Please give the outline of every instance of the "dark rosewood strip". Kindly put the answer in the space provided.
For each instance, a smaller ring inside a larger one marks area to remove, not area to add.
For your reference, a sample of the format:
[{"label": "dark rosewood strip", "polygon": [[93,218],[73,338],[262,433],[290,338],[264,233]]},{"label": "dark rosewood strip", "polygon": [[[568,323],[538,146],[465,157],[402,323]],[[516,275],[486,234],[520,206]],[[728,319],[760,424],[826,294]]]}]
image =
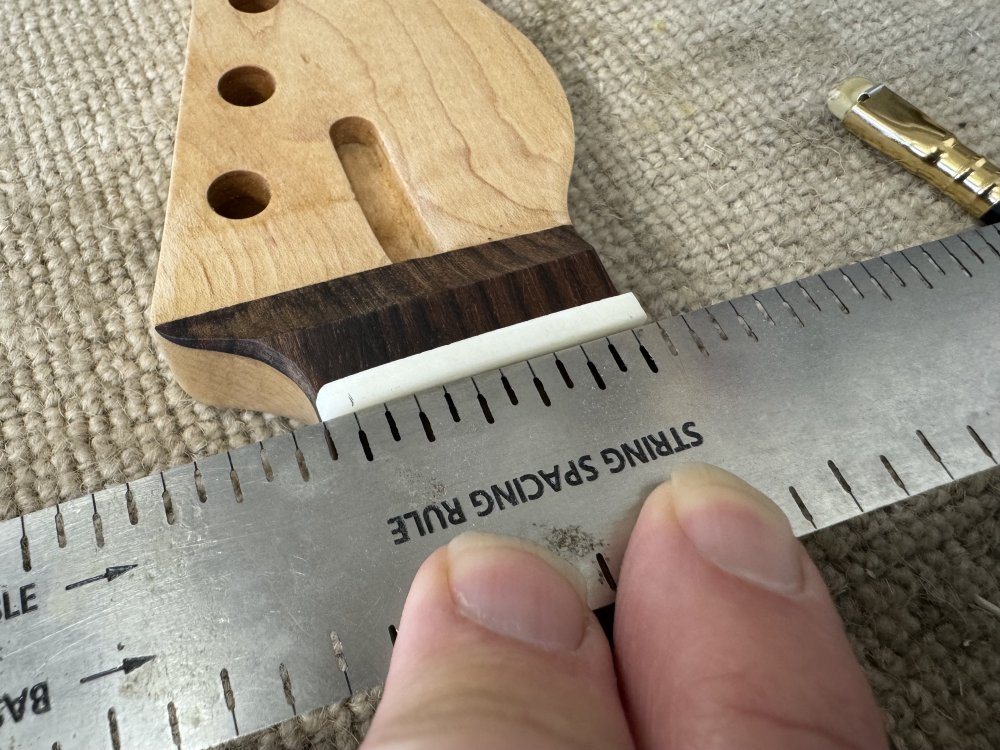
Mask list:
[{"label": "dark rosewood strip", "polygon": [[178,345],[227,352],[260,360],[290,377],[314,400],[318,389],[326,383],[366,369],[488,331],[617,294],[594,250],[568,225],[536,233],[395,264],[160,325],[156,329],[161,336]]}]

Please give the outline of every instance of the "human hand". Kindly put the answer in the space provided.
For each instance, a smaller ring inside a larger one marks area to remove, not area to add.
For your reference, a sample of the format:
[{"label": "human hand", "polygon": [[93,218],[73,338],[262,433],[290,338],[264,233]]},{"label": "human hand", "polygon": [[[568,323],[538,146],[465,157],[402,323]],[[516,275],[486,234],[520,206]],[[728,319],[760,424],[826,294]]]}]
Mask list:
[{"label": "human hand", "polygon": [[623,561],[617,595],[613,656],[597,621],[585,604],[583,579],[575,569],[536,546],[511,538],[469,533],[432,554],[416,575],[402,615],[384,695],[362,750],[490,750],[501,748],[692,748],[697,750],[803,748],[814,750],[887,748],[882,719],[823,581],[779,508],[743,481],[715,467],[693,464],[676,468],[670,481],[658,487],[644,504]]}]

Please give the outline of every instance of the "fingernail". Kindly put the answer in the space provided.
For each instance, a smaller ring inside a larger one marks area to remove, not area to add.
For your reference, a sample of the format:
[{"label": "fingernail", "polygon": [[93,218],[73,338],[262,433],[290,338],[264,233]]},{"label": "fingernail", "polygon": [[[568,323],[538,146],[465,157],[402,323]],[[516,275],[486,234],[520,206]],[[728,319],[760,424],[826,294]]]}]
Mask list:
[{"label": "fingernail", "polygon": [[801,545],[794,536],[788,518],[775,503],[741,479],[719,468],[703,464],[687,464],[673,470],[667,494],[679,526],[703,558],[729,573],[751,583],[781,594],[790,595],[801,591],[804,585]]},{"label": "fingernail", "polygon": [[585,584],[580,573],[569,564],[540,547],[516,538],[469,532],[452,539],[448,546],[449,579],[453,599],[459,612],[467,618],[496,633],[549,650],[574,650],[581,644],[588,619]]}]

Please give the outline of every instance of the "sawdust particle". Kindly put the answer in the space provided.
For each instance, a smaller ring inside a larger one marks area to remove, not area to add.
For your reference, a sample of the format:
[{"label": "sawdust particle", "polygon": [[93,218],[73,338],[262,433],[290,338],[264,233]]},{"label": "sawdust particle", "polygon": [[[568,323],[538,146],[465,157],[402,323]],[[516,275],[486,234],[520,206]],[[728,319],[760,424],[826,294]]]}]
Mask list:
[{"label": "sawdust particle", "polygon": [[564,556],[568,555],[582,558],[595,553],[597,549],[603,546],[592,534],[584,530],[577,524],[550,528],[544,539],[546,546],[555,553]]}]

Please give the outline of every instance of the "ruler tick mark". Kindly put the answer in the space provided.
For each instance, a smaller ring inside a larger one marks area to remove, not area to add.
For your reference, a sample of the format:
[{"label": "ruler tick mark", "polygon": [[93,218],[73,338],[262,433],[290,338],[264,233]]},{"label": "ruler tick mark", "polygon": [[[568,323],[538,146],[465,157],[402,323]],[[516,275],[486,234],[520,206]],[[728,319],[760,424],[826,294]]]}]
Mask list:
[{"label": "ruler tick mark", "polygon": [[130,524],[134,525],[138,524],[139,518],[138,511],[130,485],[126,484],[126,489],[125,496],[127,512]]},{"label": "ruler tick mark", "polygon": [[728,341],[728,336],[716,317],[706,308],[705,311],[717,334],[722,341]]},{"label": "ruler tick mark", "polygon": [[119,731],[116,715],[114,708],[108,710],[107,715],[111,742],[113,750],[121,750]]},{"label": "ruler tick mark", "polygon": [[[797,281],[796,284],[802,293],[803,296],[817,311],[822,312],[822,309],[816,300],[802,284],[802,283]],[[821,282],[823,280],[820,278]]]},{"label": "ruler tick mark", "polygon": [[564,363],[555,354],[553,356],[555,360],[557,369],[561,376],[565,385],[569,389],[573,389],[575,385],[567,370]]},{"label": "ruler tick mark", "polygon": [[96,545],[99,549],[104,547],[103,523],[100,515],[97,509],[95,496],[92,492],[91,497],[93,511],[92,520],[95,536]]},{"label": "ruler tick mark", "polygon": [[932,457],[942,468],[951,480],[955,480],[951,472],[944,463],[941,457],[927,438],[920,430],[916,430],[916,434],[925,448]]},{"label": "ruler tick mark", "polygon": [[488,424],[495,424],[495,419],[490,408],[487,400],[482,393],[477,393],[477,401],[479,404],[482,412]]},{"label": "ruler tick mark", "polygon": [[624,373],[628,371],[628,368],[617,348],[612,344],[610,340],[606,338],[609,352],[614,360],[620,372]]},{"label": "ruler tick mark", "polygon": [[175,746],[179,750],[181,749],[181,740],[179,724],[175,705],[172,701],[167,703],[168,721],[171,732],[171,736]]},{"label": "ruler tick mark", "polygon": [[644,345],[640,344],[639,346],[641,354],[648,368],[653,374],[657,374],[659,370],[658,366],[655,360],[647,350]]},{"label": "ruler tick mark", "polygon": [[[418,413],[418,416],[428,442],[432,443],[436,441],[436,437],[429,418],[421,408]],[[418,403],[418,409],[419,407],[419,401]]]},{"label": "ruler tick mark", "polygon": [[774,291],[775,291],[781,301],[782,305],[791,315],[800,327],[804,327],[804,324],[792,305],[788,301],[776,287]]},{"label": "ruler tick mark", "polygon": [[757,296],[754,293],[751,297],[755,304],[755,306],[762,315],[767,323],[773,327],[776,325],[774,320],[766,308]]},{"label": "ruler tick mark", "polygon": [[303,482],[310,482],[310,473],[304,455],[299,446],[294,431],[289,434],[291,434],[295,451],[295,457]]},{"label": "ruler tick mark", "polygon": [[878,258],[884,266],[891,274],[896,280],[900,286],[905,288],[907,284],[891,265],[887,262],[885,258]]},{"label": "ruler tick mark", "polygon": [[658,365],[643,344],[637,332],[633,329],[632,334],[638,345],[640,353],[644,360],[649,370],[654,374],[658,373]]},{"label": "ruler tick mark", "polygon": [[458,411],[453,398],[446,388],[444,391],[444,397],[454,423],[458,423],[461,421],[461,417]]},{"label": "ruler tick mark", "polygon": [[987,232],[981,230],[976,231],[982,239],[997,257],[1000,258],[1000,250],[989,238]]},{"label": "ruler tick mark", "polygon": [[501,382],[509,400],[512,406],[518,405],[518,397],[505,374],[504,375],[501,370]]},{"label": "ruler tick mark", "polygon": [[201,503],[205,503],[207,500],[207,494],[203,476],[196,462],[194,464],[194,481],[196,492]]},{"label": "ruler tick mark", "polygon": [[347,670],[347,664],[344,652],[343,643],[335,631],[331,631],[330,636],[331,644],[335,657],[337,661],[338,669],[343,672]]},{"label": "ruler tick mark", "polygon": [[373,461],[374,457],[366,432],[362,427],[356,412],[353,416],[358,429],[357,435],[361,446],[367,461]]},{"label": "ruler tick mark", "polygon": [[541,380],[536,375],[533,379],[534,385],[543,404],[547,407],[551,406],[551,401]]},{"label": "ruler tick mark", "polygon": [[[605,390],[607,386],[596,365],[588,358],[587,363],[588,368],[595,383],[600,390]],[[542,399],[547,401],[547,397]]]},{"label": "ruler tick mark", "polygon": [[392,414],[387,405],[384,405],[385,410],[384,415],[392,437],[395,442],[401,442],[401,436],[396,422]]},{"label": "ruler tick mark", "polygon": [[[835,299],[840,307],[842,313],[848,314],[851,312],[842,299],[836,292],[821,275],[819,279]],[[846,275],[842,273],[843,278],[847,279]],[[857,291],[856,286],[854,291]]]},{"label": "ruler tick mark", "polygon": [[23,514],[20,519],[22,535],[20,541],[20,546],[22,561],[22,567],[25,572],[30,572],[31,568],[31,562],[29,542],[27,537],[25,524]]},{"label": "ruler tick mark", "polygon": [[235,710],[236,706],[235,698],[231,683],[230,677],[227,669],[223,668],[220,673],[220,677],[223,690],[223,695],[225,703],[232,716],[234,728],[236,735],[240,734],[238,723]]},{"label": "ruler tick mark", "polygon": [[997,461],[992,452],[983,440],[971,425],[967,425],[967,430],[972,438],[983,453],[996,465]]},{"label": "ruler tick mark", "polygon": [[850,485],[837,465],[832,460],[828,460],[828,466],[846,494],[848,494],[859,510],[863,512],[864,510],[854,493]]},{"label": "ruler tick mark", "polygon": [[326,444],[331,460],[336,461],[338,460],[339,456],[336,446],[328,426],[324,422],[323,426],[324,440]]},{"label": "ruler tick mark", "polygon": [[887,457],[880,454],[879,458],[883,466],[896,485],[906,493],[909,494],[909,493],[903,481]]},{"label": "ruler tick mark", "polygon": [[872,283],[879,291],[885,299],[892,301],[892,297],[878,279],[871,271],[865,263],[860,263],[860,267],[864,269]]},{"label": "ruler tick mark", "polygon": [[947,247],[942,245],[948,254],[955,262],[960,268],[964,274],[967,278],[971,278],[973,276],[969,270],[953,252]]},{"label": "ruler tick mark", "polygon": [[647,366],[651,373],[657,374],[659,370],[658,366],[655,360],[647,350],[644,345],[640,344],[639,346],[641,354]]},{"label": "ruler tick mark", "polygon": [[758,337],[744,317],[741,315],[731,301],[727,302],[743,328],[747,336],[756,342],[759,341]]},{"label": "ruler tick mark", "polygon": [[413,398],[418,410],[418,416],[425,435],[429,443],[433,443],[436,441],[436,437],[428,415],[424,411],[416,395],[414,395]]},{"label": "ruler tick mark", "polygon": [[601,553],[596,553],[596,562],[606,583],[612,591],[617,591],[617,583],[611,571],[605,556]]},{"label": "ruler tick mark", "polygon": [[681,318],[685,325],[692,339],[701,353],[705,356],[709,356],[709,353],[701,339],[695,332],[688,321],[686,317],[682,315]]},{"label": "ruler tick mark", "polygon": [[372,450],[366,433],[363,429],[359,429],[358,433],[358,437],[365,456],[367,461],[371,462],[374,458]]},{"label": "ruler tick mark", "polygon": [[238,474],[232,461],[231,454],[227,451],[226,455],[230,466],[230,473],[229,475],[234,495],[237,503],[243,503],[245,498],[243,493]]},{"label": "ruler tick mark", "polygon": [[678,356],[678,352],[671,338],[659,321],[656,321],[656,325],[660,332],[672,356]]},{"label": "ruler tick mark", "polygon": [[857,297],[863,299],[865,298],[859,287],[855,283],[851,277],[847,275],[845,271],[841,270],[840,274],[842,278],[851,288]]},{"label": "ruler tick mark", "polygon": [[933,289],[934,287],[926,277],[914,263],[905,255],[900,255],[905,261],[919,277],[923,282],[928,289]]},{"label": "ruler tick mark", "polygon": [[487,400],[483,394],[480,391],[476,382],[475,378],[470,378],[477,395],[477,401],[487,423],[491,425],[495,423],[495,419]]},{"label": "ruler tick mark", "polygon": [[942,275],[947,275],[945,271],[937,261],[928,253],[926,249],[921,248],[921,252],[924,256],[937,270]]},{"label": "ruler tick mark", "polygon": [[57,543],[60,548],[65,548],[66,544],[66,539],[64,521],[59,504],[57,502],[55,517],[54,517],[56,529]]},{"label": "ruler tick mark", "polygon": [[343,673],[347,687],[349,693],[353,694],[353,692],[348,674],[349,665],[345,655],[344,645],[340,638],[335,631],[330,631],[330,641],[337,664],[339,670]]},{"label": "ruler tick mark", "polygon": [[291,708],[293,715],[297,715],[296,705],[291,683],[291,678],[285,665],[282,662],[279,666],[279,675],[281,680],[286,701]]},{"label": "ruler tick mark", "polygon": [[979,254],[961,235],[956,235],[956,239],[958,239],[975,257],[983,265],[985,262]]},{"label": "ruler tick mark", "polygon": [[260,450],[260,462],[266,481],[269,482],[273,481],[274,473],[266,448],[262,441],[258,443]]},{"label": "ruler tick mark", "polygon": [[584,355],[588,368],[595,383],[601,391],[606,390],[607,386],[605,381],[600,371],[594,362],[590,358],[588,352],[581,344],[578,348]]},{"label": "ruler tick mark", "polygon": [[788,489],[789,493],[803,517],[812,525],[813,529],[817,528],[816,524],[812,515],[794,486],[789,486]]},{"label": "ruler tick mark", "polygon": [[171,494],[166,485],[164,476],[162,472],[160,472],[160,476],[162,488],[163,488],[161,496],[167,521],[169,525],[173,525],[176,519]]}]

